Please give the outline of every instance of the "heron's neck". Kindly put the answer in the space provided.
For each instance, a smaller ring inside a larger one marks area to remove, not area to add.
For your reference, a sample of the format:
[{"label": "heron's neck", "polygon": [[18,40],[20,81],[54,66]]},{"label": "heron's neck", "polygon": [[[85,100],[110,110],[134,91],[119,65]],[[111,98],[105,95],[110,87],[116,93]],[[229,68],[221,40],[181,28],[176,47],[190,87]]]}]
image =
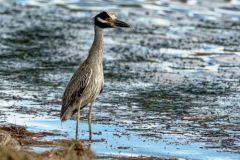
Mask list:
[{"label": "heron's neck", "polygon": [[94,39],[93,43],[89,52],[88,59],[91,60],[95,61],[96,62],[102,62],[103,50],[103,29],[97,26],[95,26],[95,32]]}]

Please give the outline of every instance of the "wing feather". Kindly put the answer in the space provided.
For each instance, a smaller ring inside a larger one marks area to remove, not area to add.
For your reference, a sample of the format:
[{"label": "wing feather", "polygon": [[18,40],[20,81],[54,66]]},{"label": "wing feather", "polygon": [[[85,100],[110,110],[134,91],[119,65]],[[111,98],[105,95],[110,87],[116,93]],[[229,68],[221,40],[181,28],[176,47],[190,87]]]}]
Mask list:
[{"label": "wing feather", "polygon": [[87,66],[83,64],[78,69],[74,74],[68,84],[63,95],[62,106],[61,113],[61,117],[67,109],[68,107],[72,106],[75,102],[79,101],[84,91],[84,90],[89,83],[92,73],[92,69]]}]

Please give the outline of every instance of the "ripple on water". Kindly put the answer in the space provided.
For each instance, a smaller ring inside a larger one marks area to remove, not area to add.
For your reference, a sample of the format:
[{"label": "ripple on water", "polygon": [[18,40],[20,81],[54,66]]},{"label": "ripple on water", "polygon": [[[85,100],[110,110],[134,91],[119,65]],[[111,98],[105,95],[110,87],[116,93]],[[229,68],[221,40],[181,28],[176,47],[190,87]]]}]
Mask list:
[{"label": "ripple on water", "polygon": [[[105,37],[104,65],[105,71],[105,89],[94,105],[94,132],[103,134],[93,134],[98,139],[105,139],[105,141],[91,144],[96,154],[137,155],[173,156],[196,159],[200,156],[204,159],[224,158],[235,159],[239,158],[239,115],[240,97],[239,72],[240,32],[239,13],[237,1],[221,1],[217,2],[203,1],[133,1],[126,3],[126,1],[105,1],[96,8],[93,2],[77,1],[45,1],[23,0],[13,4],[9,1],[0,6],[0,59],[0,71],[1,87],[0,96],[1,118],[9,122],[25,125],[34,130],[46,130],[54,128],[60,132],[67,131],[67,137],[72,138],[75,126],[73,121],[69,121],[61,128],[58,120],[60,105],[60,98],[71,75],[85,57],[92,42],[93,31],[91,17],[104,8],[116,12],[123,19],[127,19],[133,28],[126,30],[106,30]],[[87,135],[87,126],[84,122],[82,135],[85,139]],[[83,113],[83,119],[86,118],[87,108]],[[56,138],[67,138],[65,137],[52,137]],[[39,147],[34,149],[40,151]]]}]

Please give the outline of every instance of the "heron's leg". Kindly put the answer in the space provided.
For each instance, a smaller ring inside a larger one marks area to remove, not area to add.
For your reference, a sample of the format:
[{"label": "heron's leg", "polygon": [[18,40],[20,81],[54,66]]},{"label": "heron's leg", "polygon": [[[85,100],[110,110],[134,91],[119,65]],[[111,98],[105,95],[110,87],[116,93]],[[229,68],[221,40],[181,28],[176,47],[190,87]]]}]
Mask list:
[{"label": "heron's leg", "polygon": [[78,137],[78,129],[79,131],[78,127],[80,120],[80,112],[81,108],[81,104],[80,102],[77,114],[76,128],[76,135],[75,136],[77,141]]},{"label": "heron's leg", "polygon": [[89,107],[88,117],[88,121],[89,133],[89,140],[92,140],[92,132],[91,128],[92,118],[92,102]]}]

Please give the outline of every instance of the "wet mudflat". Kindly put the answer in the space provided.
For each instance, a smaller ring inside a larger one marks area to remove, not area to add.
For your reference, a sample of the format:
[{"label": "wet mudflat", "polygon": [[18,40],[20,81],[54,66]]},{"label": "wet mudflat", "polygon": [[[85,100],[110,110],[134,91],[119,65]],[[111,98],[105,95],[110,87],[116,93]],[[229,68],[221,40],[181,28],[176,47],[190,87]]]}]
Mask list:
[{"label": "wet mudflat", "polygon": [[[58,118],[61,104],[61,96],[70,77],[79,64],[86,56],[93,39],[93,23],[91,18],[101,10],[111,10],[131,24],[131,28],[127,30],[114,30],[110,29],[105,31],[104,65],[105,71],[105,89],[94,105],[93,114],[93,128],[95,141],[91,147],[97,156],[136,156],[140,155],[166,157],[177,157],[195,159],[239,159],[240,155],[240,34],[240,2],[236,0],[215,2],[191,0],[187,1],[120,1],[116,4],[110,1],[100,1],[97,8],[94,3],[73,1],[54,1],[48,2],[42,1],[24,0],[13,2],[0,2],[0,117],[1,123],[11,123],[25,126],[32,131],[41,131],[48,130],[61,136],[50,136],[43,140],[56,139],[70,139],[74,137],[75,121],[67,121],[62,127]],[[86,115],[84,113],[81,128],[81,135],[83,139],[87,139],[88,133],[86,122]],[[32,148],[38,152],[44,151],[48,148],[36,146]],[[87,108],[82,112],[87,113]]]}]

